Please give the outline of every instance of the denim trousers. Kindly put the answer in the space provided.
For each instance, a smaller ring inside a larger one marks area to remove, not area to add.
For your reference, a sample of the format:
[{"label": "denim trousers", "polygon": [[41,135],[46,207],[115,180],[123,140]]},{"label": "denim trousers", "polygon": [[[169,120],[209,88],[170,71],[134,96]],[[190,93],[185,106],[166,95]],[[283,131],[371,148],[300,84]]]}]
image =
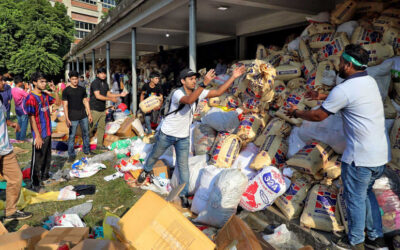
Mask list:
[{"label": "denim trousers", "polygon": [[26,115],[17,115],[17,117],[18,123],[20,127],[20,131],[18,132],[16,132],[16,140],[25,140],[26,138],[26,134],[29,118],[28,120],[28,115],[24,114]]},{"label": "denim trousers", "polygon": [[189,137],[181,138],[170,136],[165,134],[160,130],[157,135],[157,138],[152,150],[144,166],[144,171],[148,172],[152,170],[154,165],[169,147],[173,145],[175,149],[177,160],[177,165],[179,172],[179,183],[181,184],[185,183],[186,184],[183,190],[180,194],[180,196],[187,196],[188,192],[189,178],[189,171],[188,164],[189,152],[189,148],[190,144]]},{"label": "denim trousers", "polygon": [[364,242],[364,229],[366,228],[367,235],[370,240],[375,240],[376,238],[383,237],[381,214],[377,200],[372,190],[372,187],[375,181],[381,177],[386,166],[372,167],[365,167],[355,166],[354,162],[350,165],[346,163],[342,162],[342,170],[341,174],[344,190],[344,198],[347,208],[349,230],[348,235],[349,241],[351,245],[355,245]]},{"label": "denim trousers", "polygon": [[82,133],[83,145],[83,151],[86,155],[90,152],[89,129],[88,118],[80,119],[82,120],[71,121],[71,126],[69,129],[68,150],[68,155],[71,156],[76,156],[74,149],[76,131],[79,124],[80,125]]}]

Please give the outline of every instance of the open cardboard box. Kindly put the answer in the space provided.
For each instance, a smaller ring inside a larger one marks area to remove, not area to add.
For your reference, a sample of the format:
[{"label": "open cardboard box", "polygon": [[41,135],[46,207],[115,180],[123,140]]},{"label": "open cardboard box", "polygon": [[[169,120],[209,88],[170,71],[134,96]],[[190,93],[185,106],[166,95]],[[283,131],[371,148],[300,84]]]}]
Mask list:
[{"label": "open cardboard box", "polygon": [[89,233],[89,228],[85,227],[86,228],[74,227],[57,227],[48,232],[46,236],[37,243],[35,250],[57,250],[61,246],[66,244],[69,248],[73,247],[83,240],[87,238]]},{"label": "open cardboard box", "polygon": [[7,233],[2,235],[0,235],[0,249],[24,249],[33,250],[35,246],[48,232],[47,230],[41,227],[31,227],[15,232],[11,233]]},{"label": "open cardboard box", "polygon": [[215,249],[215,244],[209,238],[187,219],[169,202],[179,195],[184,186],[182,184],[178,189],[174,189],[165,200],[158,195],[151,191],[147,191],[137,202],[121,219],[118,223],[120,228],[116,233],[121,242],[126,243],[129,249],[187,249],[200,250]]},{"label": "open cardboard box", "polygon": [[117,241],[104,240],[96,239],[86,239],[82,241],[77,245],[70,250],[87,250],[91,249],[96,250],[122,250],[126,249],[125,245]]}]

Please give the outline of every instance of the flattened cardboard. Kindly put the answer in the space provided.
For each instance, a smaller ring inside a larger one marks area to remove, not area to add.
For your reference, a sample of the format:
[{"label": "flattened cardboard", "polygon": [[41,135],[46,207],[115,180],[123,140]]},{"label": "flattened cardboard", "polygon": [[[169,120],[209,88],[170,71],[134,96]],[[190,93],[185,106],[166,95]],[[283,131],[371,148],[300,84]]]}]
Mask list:
[{"label": "flattened cardboard", "polygon": [[41,240],[36,244],[35,250],[57,250],[60,245],[67,244],[71,248],[73,247],[83,240],[88,237],[89,228],[85,227],[86,228],[72,227],[74,228],[68,227],[61,227],[57,228],[54,228]]},{"label": "flattened cardboard", "polygon": [[30,226],[26,224],[25,224],[22,226],[21,227],[18,231],[20,231],[24,230],[28,228],[30,228]]},{"label": "flattened cardboard", "polygon": [[120,138],[118,136],[106,134],[105,139],[104,137],[103,145],[107,147],[109,146],[114,142],[119,140]]},{"label": "flattened cardboard", "polygon": [[[216,239],[217,249],[225,249],[229,246],[235,245],[237,250],[238,249],[261,250],[262,248],[256,236],[246,223],[237,216],[233,214],[231,217],[221,230],[218,233]],[[274,249],[272,246],[270,249]]]},{"label": "flattened cardboard", "polygon": [[8,232],[8,231],[1,222],[0,220],[0,235],[7,234]]},{"label": "flattened cardboard", "polygon": [[24,230],[19,231],[11,233],[0,235],[0,249],[24,249],[33,250],[36,243],[40,241],[48,232],[47,230],[41,227],[31,227]]},{"label": "flattened cardboard", "polygon": [[122,243],[115,241],[106,240],[92,239],[85,239],[77,245],[70,250],[87,250],[91,249],[100,250],[123,250],[127,249]]},{"label": "flattened cardboard", "polygon": [[123,242],[128,244],[131,249],[179,249],[202,250],[214,249],[215,245],[212,241],[188,220],[173,206],[156,194],[151,191],[147,191],[139,200],[121,219],[118,223],[121,229],[117,233]]}]

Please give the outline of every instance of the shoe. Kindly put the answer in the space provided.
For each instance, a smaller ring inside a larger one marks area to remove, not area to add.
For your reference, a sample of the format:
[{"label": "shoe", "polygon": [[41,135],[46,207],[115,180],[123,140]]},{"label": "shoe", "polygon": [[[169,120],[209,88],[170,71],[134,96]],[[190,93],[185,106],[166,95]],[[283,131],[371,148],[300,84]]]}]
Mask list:
[{"label": "shoe", "polygon": [[180,197],[181,201],[181,207],[184,208],[189,208],[190,206],[188,198],[184,196],[182,196]]},{"label": "shoe", "polygon": [[76,157],[77,156],[69,156],[67,162],[69,163],[73,163],[75,161]]},{"label": "shoe", "polygon": [[152,169],[150,172],[146,172],[144,169],[140,174],[137,180],[138,185],[139,184],[141,184],[148,178],[146,177],[150,177],[150,183],[154,177],[154,173]]},{"label": "shoe", "polygon": [[18,210],[15,213],[9,216],[4,217],[4,222],[7,222],[15,220],[23,220],[31,218],[33,215],[33,214],[29,212],[25,212]]},{"label": "shoe", "polygon": [[360,243],[356,245],[352,246],[349,241],[347,236],[346,236],[342,238],[335,242],[334,242],[337,247],[341,249],[362,250],[364,250],[364,243]]},{"label": "shoe", "polygon": [[389,249],[383,237],[378,238],[372,241],[367,236],[364,243],[365,243],[366,248],[367,247],[372,249],[387,250]]},{"label": "shoe", "polygon": [[98,155],[92,151],[90,151],[90,152],[86,154],[86,153],[83,154],[87,157],[92,157],[96,155]]}]

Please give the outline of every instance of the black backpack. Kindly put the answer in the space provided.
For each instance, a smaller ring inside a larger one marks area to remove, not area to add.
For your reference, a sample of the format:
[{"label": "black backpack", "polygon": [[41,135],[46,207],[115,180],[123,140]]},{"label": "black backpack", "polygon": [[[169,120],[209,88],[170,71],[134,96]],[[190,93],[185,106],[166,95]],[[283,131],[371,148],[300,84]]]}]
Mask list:
[{"label": "black backpack", "polygon": [[[164,102],[160,110],[160,115],[163,117],[165,117],[171,114],[176,113],[183,109],[187,104],[180,103],[177,109],[173,111],[170,111],[171,103],[172,98],[175,92],[176,91],[180,89],[184,92],[185,96],[186,94],[186,93],[183,87],[179,87],[179,88],[172,89],[171,93],[168,96],[164,101]],[[196,106],[198,101],[199,100],[196,100]]]}]

